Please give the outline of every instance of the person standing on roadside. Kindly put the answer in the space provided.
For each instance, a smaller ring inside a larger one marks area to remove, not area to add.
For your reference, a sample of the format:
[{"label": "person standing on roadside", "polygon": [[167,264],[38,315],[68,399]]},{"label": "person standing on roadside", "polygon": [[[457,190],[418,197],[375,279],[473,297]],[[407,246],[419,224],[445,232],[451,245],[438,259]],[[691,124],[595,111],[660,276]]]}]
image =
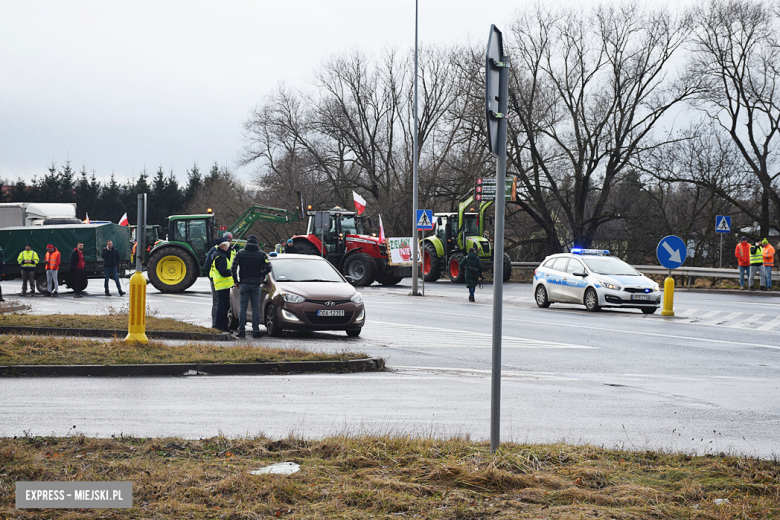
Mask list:
[{"label": "person standing on roadside", "polygon": [[[215,258],[220,244],[223,239],[227,238],[229,242],[232,242],[232,233],[226,231],[220,238],[216,240],[215,245],[208,251],[204,265],[204,271],[209,278],[212,297],[212,307],[211,311],[212,319],[212,323],[211,328],[216,328],[216,322],[218,303],[218,295],[215,289],[213,280],[211,274],[212,265]],[[230,246],[229,250],[232,251],[231,256],[235,254],[235,250]]]},{"label": "person standing on roadside", "polygon": [[115,281],[118,292],[121,297],[125,294],[122,290],[118,275],[118,269],[120,262],[120,256],[118,251],[113,246],[113,242],[108,239],[106,246],[102,251],[101,255],[104,261],[103,265],[104,277],[104,287],[106,296],[111,296],[109,289],[109,281],[110,279]]},{"label": "person standing on roadside", "polygon": [[483,267],[474,247],[469,249],[468,255],[460,261],[460,269],[464,271],[466,285],[469,291],[469,302],[475,302],[475,289],[478,284],[483,271]]},{"label": "person standing on roadside", "polygon": [[281,239],[279,243],[275,247],[274,252],[278,254],[280,254],[284,253],[285,244],[285,240]]},{"label": "person standing on roadside", "polygon": [[759,274],[760,290],[765,290],[763,272],[763,253],[761,244],[757,239],[754,244],[750,249],[750,266],[749,289],[751,291],[755,290],[753,285],[753,281],[756,274]]},{"label": "person standing on roadside", "polygon": [[229,332],[228,323],[228,314],[230,299],[230,290],[234,284],[233,279],[233,274],[231,270],[233,257],[229,251],[230,247],[230,238],[223,237],[217,249],[216,255],[212,263],[210,271],[210,276],[213,282],[215,290],[218,296],[218,302],[215,328],[224,332]]},{"label": "person standing on roadside", "polygon": [[266,253],[260,250],[256,235],[250,235],[244,248],[238,252],[232,264],[232,273],[234,284],[239,286],[240,301],[239,314],[239,330],[237,338],[245,338],[248,304],[251,300],[253,339],[262,337],[259,326],[262,321],[260,309],[260,300],[261,292],[260,287],[266,275],[272,270]]},{"label": "person standing on roadside", "polygon": [[[4,252],[1,246],[0,247],[0,279],[1,281],[3,274],[4,276]],[[5,301],[2,295],[2,290],[0,287],[0,302],[4,302]]]},{"label": "person standing on roadside", "polygon": [[47,282],[47,292],[46,296],[54,297],[58,297],[58,272],[61,261],[61,255],[57,248],[50,243],[46,248],[47,252],[45,256],[45,266]]},{"label": "person standing on roadside", "polygon": [[17,263],[20,265],[23,284],[21,295],[26,297],[28,281],[30,285],[30,290],[31,296],[35,296],[35,271],[36,267],[39,262],[39,258],[36,252],[32,248],[31,244],[27,243],[23,251],[17,256]]},{"label": "person standing on roadside", "polygon": [[292,239],[288,239],[287,242],[285,249],[285,253],[289,254],[293,254],[297,253],[294,243]]},{"label": "person standing on roadside", "polygon": [[70,263],[70,270],[73,274],[74,285],[73,286],[75,294],[74,293],[74,298],[83,298],[82,289],[85,271],[85,263],[83,251],[83,243],[79,242],[71,254]]},{"label": "person standing on roadside", "polygon": [[750,267],[750,245],[746,236],[742,236],[739,243],[736,245],[735,256],[738,262],[739,276],[739,282],[741,291],[748,288],[744,281],[749,277]]},{"label": "person standing on roadside", "polygon": [[774,263],[775,248],[770,244],[767,238],[764,238],[762,242],[763,267],[764,273],[763,272],[765,289],[770,291],[772,288],[772,270]]}]

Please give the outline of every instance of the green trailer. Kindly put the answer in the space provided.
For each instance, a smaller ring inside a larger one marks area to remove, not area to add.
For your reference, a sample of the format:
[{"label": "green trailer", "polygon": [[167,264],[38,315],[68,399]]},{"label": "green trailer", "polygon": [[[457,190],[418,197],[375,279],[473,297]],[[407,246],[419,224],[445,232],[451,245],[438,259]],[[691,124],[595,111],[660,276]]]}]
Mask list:
[{"label": "green trailer", "polygon": [[22,227],[8,227],[0,229],[0,245],[3,249],[5,260],[5,279],[14,279],[20,277],[21,270],[16,258],[28,242],[38,255],[40,261],[36,269],[36,288],[42,292],[46,292],[46,278],[44,261],[47,244],[52,243],[61,253],[61,264],[58,275],[60,284],[73,288],[73,276],[70,270],[70,255],[79,242],[84,242],[85,274],[84,285],[82,289],[86,287],[88,278],[103,278],[103,261],[101,253],[108,240],[112,241],[120,256],[119,274],[124,273],[125,269],[131,268],[130,231],[128,227],[109,223],[104,224],[83,224],[49,225]]}]

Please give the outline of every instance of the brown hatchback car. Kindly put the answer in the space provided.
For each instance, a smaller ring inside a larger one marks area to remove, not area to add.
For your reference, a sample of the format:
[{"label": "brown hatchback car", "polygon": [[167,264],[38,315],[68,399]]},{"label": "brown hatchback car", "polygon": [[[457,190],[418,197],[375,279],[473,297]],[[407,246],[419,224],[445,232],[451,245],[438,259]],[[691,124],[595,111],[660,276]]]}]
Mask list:
[{"label": "brown hatchback car", "polygon": [[[267,333],[271,336],[279,336],[283,330],[299,330],[314,331],[345,330],[348,336],[355,337],[359,335],[365,322],[365,311],[362,296],[327,260],[317,256],[296,254],[285,254],[276,256],[272,253],[270,259],[272,270],[261,287],[261,298],[260,307]],[[234,287],[231,292],[230,323],[237,328],[239,305],[239,290]],[[251,322],[251,304],[247,311],[247,320]]]}]

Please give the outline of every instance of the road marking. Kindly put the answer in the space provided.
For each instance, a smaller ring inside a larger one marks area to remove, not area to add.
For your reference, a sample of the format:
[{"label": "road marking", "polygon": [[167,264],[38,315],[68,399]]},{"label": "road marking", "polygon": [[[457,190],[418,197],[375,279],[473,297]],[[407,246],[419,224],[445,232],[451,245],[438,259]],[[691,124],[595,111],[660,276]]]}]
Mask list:
[{"label": "road marking", "polygon": [[780,325],[780,315],[769,322],[762,325],[756,328],[758,329],[755,330],[770,330],[774,327]]},{"label": "road marking", "polygon": [[733,312],[722,317],[711,321],[704,322],[698,323],[701,325],[720,325],[737,317],[742,315],[744,313],[738,312]]},{"label": "road marking", "polygon": [[[409,347],[448,348],[492,348],[492,334],[462,330],[405,324],[381,321],[374,321],[366,324],[365,329],[372,333],[378,333],[383,337],[382,341],[387,344],[402,344]],[[599,349],[594,347],[531,339],[508,336],[502,336],[502,348],[544,349]],[[403,329],[407,329],[405,334]]]},{"label": "road marking", "polygon": [[746,327],[752,324],[757,321],[765,315],[763,314],[754,314],[742,321],[737,323],[730,326],[732,328],[739,328]]},{"label": "road marking", "polygon": [[685,317],[689,317],[696,313],[699,309],[683,309],[679,312],[675,311],[675,312],[677,316]]}]

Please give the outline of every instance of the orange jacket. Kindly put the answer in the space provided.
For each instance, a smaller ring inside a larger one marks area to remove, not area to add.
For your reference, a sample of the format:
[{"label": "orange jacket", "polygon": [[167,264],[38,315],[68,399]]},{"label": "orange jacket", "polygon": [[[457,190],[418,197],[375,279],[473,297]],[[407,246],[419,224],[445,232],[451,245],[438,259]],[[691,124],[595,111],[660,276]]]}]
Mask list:
[{"label": "orange jacket", "polygon": [[735,257],[737,258],[739,266],[750,266],[750,244],[747,242],[739,242],[736,247],[735,253]]},{"label": "orange jacket", "polygon": [[61,255],[59,251],[55,248],[53,252],[47,252],[45,256],[45,270],[58,270],[61,262]]},{"label": "orange jacket", "polygon": [[763,246],[763,266],[774,266],[774,258],[775,250],[773,246],[768,244]]}]

